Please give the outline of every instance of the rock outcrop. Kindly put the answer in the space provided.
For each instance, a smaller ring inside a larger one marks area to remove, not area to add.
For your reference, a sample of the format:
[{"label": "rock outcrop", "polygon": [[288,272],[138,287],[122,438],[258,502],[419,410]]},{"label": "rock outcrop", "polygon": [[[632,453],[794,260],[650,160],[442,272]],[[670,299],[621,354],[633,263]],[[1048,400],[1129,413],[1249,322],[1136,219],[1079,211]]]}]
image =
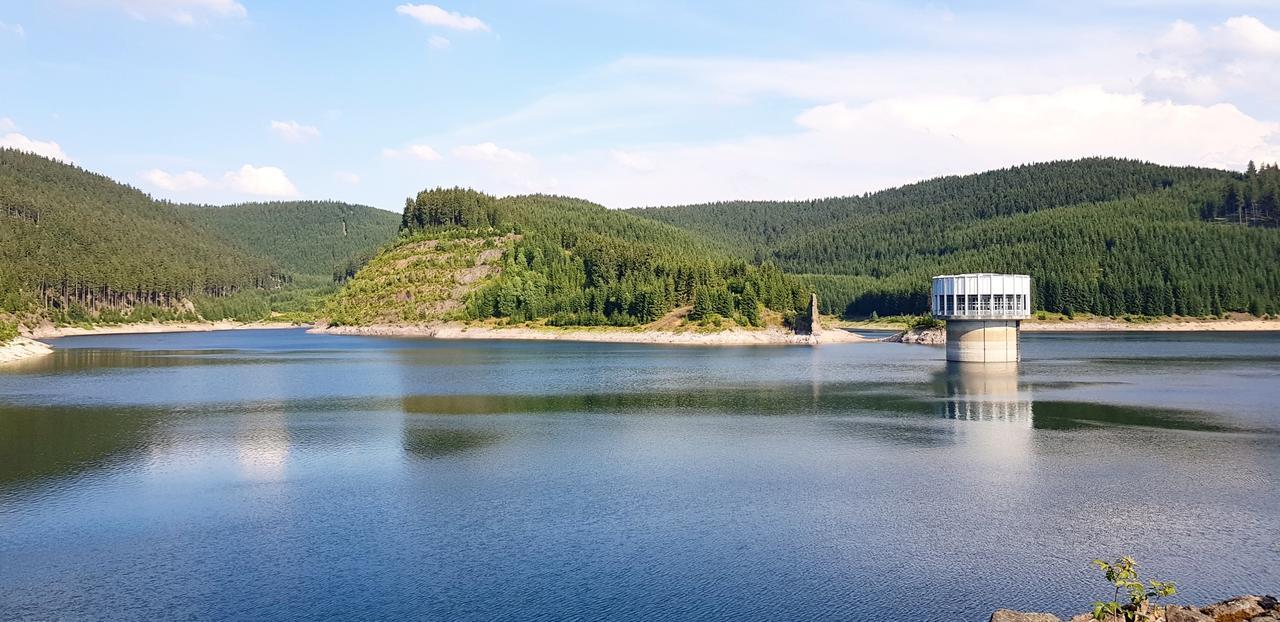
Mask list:
[{"label": "rock outcrop", "polygon": [[817,294],[812,292],[810,304],[810,319],[809,334],[815,337],[819,337],[822,332],[820,320],[820,314]]},{"label": "rock outcrop", "polygon": [[914,344],[933,345],[942,345],[946,343],[946,332],[944,328],[932,328],[928,329],[910,329],[883,339],[887,342],[894,342]]},{"label": "rock outcrop", "polygon": [[[1280,604],[1274,596],[1247,595],[1236,597],[1202,607],[1173,605],[1153,607],[1149,614],[1151,622],[1280,622]],[[1022,612],[1004,609],[999,609],[991,615],[990,622],[1063,622],[1054,614],[1031,612]],[[1085,613],[1070,618],[1070,622],[1088,622],[1094,620],[1092,614]]]}]

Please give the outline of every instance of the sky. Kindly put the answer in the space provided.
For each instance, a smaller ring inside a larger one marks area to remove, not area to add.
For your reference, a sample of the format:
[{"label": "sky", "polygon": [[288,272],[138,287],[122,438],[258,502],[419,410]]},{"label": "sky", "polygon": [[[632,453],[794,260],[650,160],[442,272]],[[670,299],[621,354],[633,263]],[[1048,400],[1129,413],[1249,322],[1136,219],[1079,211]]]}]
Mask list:
[{"label": "sky", "polygon": [[1063,158],[1111,156],[1243,170],[1248,161],[1280,162],[1280,0],[1049,0],[940,2],[829,0],[802,2],[583,0],[514,1],[440,0],[443,4],[372,0],[0,0],[0,144],[62,159],[172,201],[209,203],[334,198],[398,211],[407,197],[426,187],[462,185],[499,195],[545,193],[582,197],[614,208],[738,199],[798,199],[857,194],[933,177]]}]

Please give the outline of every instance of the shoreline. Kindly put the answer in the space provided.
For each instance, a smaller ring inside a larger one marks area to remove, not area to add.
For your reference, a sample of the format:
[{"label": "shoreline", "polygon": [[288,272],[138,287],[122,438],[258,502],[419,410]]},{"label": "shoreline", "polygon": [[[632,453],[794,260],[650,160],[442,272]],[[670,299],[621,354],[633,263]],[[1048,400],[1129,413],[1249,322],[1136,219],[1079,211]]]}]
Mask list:
[{"label": "shoreline", "polygon": [[1170,332],[1253,332],[1280,331],[1280,320],[1268,320],[1258,319],[1188,320],[1176,319],[1145,322],[1126,322],[1122,320],[1109,320],[1090,319],[1084,320],[1053,321],[1049,320],[1023,320],[1020,329],[1026,332]]},{"label": "shoreline", "polygon": [[[1122,320],[1100,319],[1058,320],[1022,320],[1020,325],[1021,331],[1038,333],[1077,332],[1257,332],[1280,331],[1280,319],[1267,320],[1261,319],[1233,319],[1212,320],[1190,319],[1164,319],[1142,322],[1126,322]],[[852,322],[832,323],[848,330],[903,332],[906,325],[874,325]]]},{"label": "shoreline", "polygon": [[52,347],[39,341],[23,336],[19,336],[0,346],[0,365],[8,364],[48,355],[54,351]]},{"label": "shoreline", "polygon": [[99,325],[88,328],[79,326],[40,326],[34,329],[21,331],[25,337],[36,340],[53,339],[72,336],[119,334],[135,334],[201,332],[232,330],[274,329],[301,328],[309,326],[305,324],[300,325],[286,322],[273,322],[269,321],[248,323],[225,320],[214,322],[204,322],[146,323]]},{"label": "shoreline", "polygon": [[748,330],[737,328],[714,332],[683,332],[654,330],[561,328],[549,328],[473,326],[450,323],[434,325],[387,325],[316,327],[308,329],[307,333],[371,336],[419,337],[446,340],[566,341],[711,346],[772,345],[815,345],[837,343],[862,343],[874,341],[843,330],[825,330],[816,335],[801,335],[776,329]]}]

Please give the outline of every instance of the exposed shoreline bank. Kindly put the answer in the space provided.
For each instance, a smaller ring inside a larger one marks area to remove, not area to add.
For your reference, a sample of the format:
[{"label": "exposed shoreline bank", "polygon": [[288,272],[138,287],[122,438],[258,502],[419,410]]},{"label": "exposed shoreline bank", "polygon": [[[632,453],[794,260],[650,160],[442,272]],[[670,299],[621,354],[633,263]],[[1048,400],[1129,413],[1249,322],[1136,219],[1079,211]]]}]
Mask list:
[{"label": "exposed shoreline bank", "polygon": [[23,336],[19,336],[0,346],[0,365],[11,363],[51,354],[54,349],[46,344]]},{"label": "exposed shoreline bank", "polygon": [[[1090,318],[1073,320],[1023,320],[1020,325],[1021,331],[1042,333],[1059,332],[1252,332],[1280,331],[1280,319],[1239,319],[1235,318],[1212,320],[1172,318],[1129,322],[1104,318]],[[903,331],[907,328],[901,324],[874,324],[862,322],[842,322],[834,321],[830,324],[849,330]]]},{"label": "exposed shoreline bank", "polygon": [[1025,320],[1021,323],[1021,330],[1028,332],[1114,332],[1159,331],[1227,332],[1280,331],[1280,320],[1246,319],[1199,320],[1187,319],[1173,319],[1144,322],[1126,322],[1122,320],[1098,319],[1057,321]]},{"label": "exposed shoreline bank", "polygon": [[434,325],[387,325],[316,327],[309,329],[310,333],[349,335],[417,337],[447,339],[566,341],[714,346],[765,345],[814,345],[836,343],[858,343],[874,341],[843,330],[826,329],[817,335],[801,335],[777,329],[748,330],[739,328],[711,332],[614,329],[504,327],[480,326],[449,323]]},{"label": "exposed shoreline bank", "polygon": [[275,329],[299,328],[309,326],[283,322],[257,322],[249,323],[230,321],[219,321],[215,322],[134,323],[103,325],[89,327],[73,326],[42,326],[22,331],[27,338],[40,340],[71,336],[115,334],[143,334],[158,333],[203,332],[229,330]]}]

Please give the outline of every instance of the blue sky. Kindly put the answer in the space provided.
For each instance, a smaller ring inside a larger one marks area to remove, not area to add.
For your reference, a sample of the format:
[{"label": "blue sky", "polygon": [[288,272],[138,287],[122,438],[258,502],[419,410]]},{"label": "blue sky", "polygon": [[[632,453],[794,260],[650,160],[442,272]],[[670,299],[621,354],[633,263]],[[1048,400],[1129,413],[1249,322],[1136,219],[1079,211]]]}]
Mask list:
[{"label": "blue sky", "polygon": [[587,1],[418,3],[233,0],[0,0],[0,143],[66,159],[167,199],[213,203],[288,198],[335,198],[398,210],[405,197],[428,185],[468,185],[497,194],[545,192],[578,196],[616,207],[742,198],[803,198],[858,193],[929,177],[1057,158],[1110,155],[1242,169],[1248,160],[1280,161],[1280,3],[1269,0],[1130,0],[918,2],[821,1],[808,3]]}]

